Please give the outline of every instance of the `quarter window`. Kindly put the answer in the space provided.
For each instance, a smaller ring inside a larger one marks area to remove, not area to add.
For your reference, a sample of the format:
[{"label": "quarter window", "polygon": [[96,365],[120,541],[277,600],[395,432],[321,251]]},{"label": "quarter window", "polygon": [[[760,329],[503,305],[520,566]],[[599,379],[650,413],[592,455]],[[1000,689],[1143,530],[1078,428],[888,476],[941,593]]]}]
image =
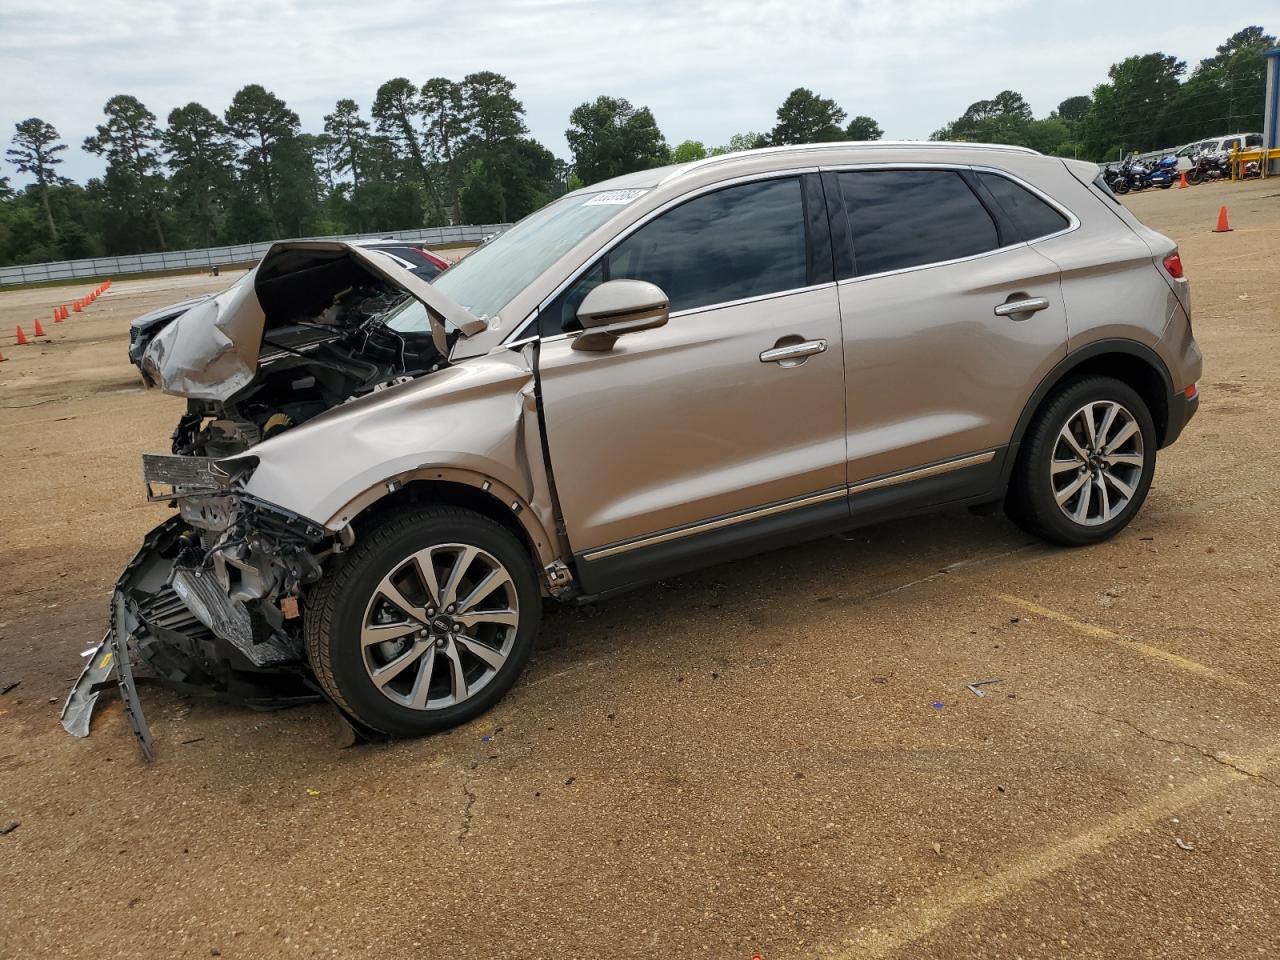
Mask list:
[{"label": "quarter window", "polygon": [[1028,241],[1066,229],[1070,222],[1061,213],[1032,193],[1005,177],[996,174],[980,172],[977,176],[980,182],[984,185],[1019,232],[1019,239]]},{"label": "quarter window", "polygon": [[854,249],[856,275],[861,276],[956,259],[996,249],[1000,244],[995,224],[982,203],[957,172],[946,170],[871,170],[840,173],[840,187],[848,212]]},{"label": "quarter window", "polygon": [[808,282],[807,243],[801,184],[797,177],[738,185],[697,197],[665,213],[627,237],[547,307],[539,327],[544,336],[579,328],[575,314],[587,291],[604,280],[637,279],[655,283],[667,294],[673,312],[806,287]]}]

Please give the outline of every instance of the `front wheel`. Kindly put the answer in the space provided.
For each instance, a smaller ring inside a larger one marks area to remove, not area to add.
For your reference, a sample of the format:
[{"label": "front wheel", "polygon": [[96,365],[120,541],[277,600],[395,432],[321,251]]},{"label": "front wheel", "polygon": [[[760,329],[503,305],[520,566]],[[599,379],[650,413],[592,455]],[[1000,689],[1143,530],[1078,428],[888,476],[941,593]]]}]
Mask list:
[{"label": "front wheel", "polygon": [[1204,173],[1197,168],[1193,168],[1187,171],[1186,175],[1188,183],[1195,185],[1200,183],[1204,178]]},{"label": "front wheel", "polygon": [[1112,186],[1113,192],[1120,195],[1126,194],[1129,190],[1129,186],[1127,182],[1124,178],[1118,178]]},{"label": "front wheel", "polygon": [[493,706],[512,686],[531,654],[540,618],[540,591],[536,571],[528,553],[514,535],[493,520],[468,510],[439,505],[395,515],[363,532],[352,551],[322,580],[309,598],[304,628],[309,664],[325,691],[343,709],[369,727],[393,736],[414,736],[439,731],[466,722]]},{"label": "front wheel", "polygon": [[1145,500],[1154,472],[1157,442],[1153,420],[1145,402],[1129,385],[1111,378],[1090,377],[1068,383],[1052,395],[1035,417],[1019,451],[1005,507],[1011,519],[1027,531],[1048,540],[1070,546],[1088,545],[1108,539],[1129,523]]}]

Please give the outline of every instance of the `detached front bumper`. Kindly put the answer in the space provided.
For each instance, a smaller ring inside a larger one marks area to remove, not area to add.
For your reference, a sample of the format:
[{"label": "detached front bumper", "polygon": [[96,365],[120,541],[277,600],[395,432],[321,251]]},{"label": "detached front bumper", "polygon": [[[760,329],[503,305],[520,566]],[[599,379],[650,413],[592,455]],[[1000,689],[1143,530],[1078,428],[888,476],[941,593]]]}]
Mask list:
[{"label": "detached front bumper", "polygon": [[192,524],[194,501],[182,503],[183,511],[152,530],[117,582],[112,598],[110,626],[101,644],[94,650],[63,707],[62,726],[75,736],[88,736],[93,710],[101,693],[117,688],[144,758],[151,759],[151,738],[137,693],[137,681],[153,682],[183,692],[262,709],[272,709],[321,698],[310,678],[302,650],[300,586],[319,576],[317,549],[323,545],[324,531],[305,520],[240,495],[223,493],[219,498],[227,525],[218,533]]}]

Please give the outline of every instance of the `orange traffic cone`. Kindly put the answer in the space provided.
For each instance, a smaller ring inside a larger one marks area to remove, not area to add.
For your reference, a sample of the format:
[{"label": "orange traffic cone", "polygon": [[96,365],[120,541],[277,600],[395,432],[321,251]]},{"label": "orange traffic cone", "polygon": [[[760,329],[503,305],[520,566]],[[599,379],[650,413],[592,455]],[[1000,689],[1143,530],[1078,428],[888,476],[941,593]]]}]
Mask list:
[{"label": "orange traffic cone", "polygon": [[36,337],[44,337],[46,334],[39,319],[34,320],[34,329]]},{"label": "orange traffic cone", "polygon": [[82,312],[82,305],[80,300],[76,300],[73,304],[73,312]]},{"label": "orange traffic cone", "polygon": [[29,342],[25,334],[21,325],[16,325],[16,341],[18,345],[23,345]]},{"label": "orange traffic cone", "polygon": [[62,321],[61,311],[60,308],[55,308],[53,312],[53,322],[57,323]]},{"label": "orange traffic cone", "polygon": [[64,303],[60,307],[60,311],[62,319],[65,320],[69,318],[69,311],[68,307]]},{"label": "orange traffic cone", "polygon": [[1230,228],[1228,220],[1228,211],[1226,205],[1221,205],[1216,226],[1213,231],[1218,233],[1231,232],[1232,228]]},{"label": "orange traffic cone", "polygon": [[1179,189],[1187,188],[1189,185],[1187,180],[1185,170],[1180,175]]}]

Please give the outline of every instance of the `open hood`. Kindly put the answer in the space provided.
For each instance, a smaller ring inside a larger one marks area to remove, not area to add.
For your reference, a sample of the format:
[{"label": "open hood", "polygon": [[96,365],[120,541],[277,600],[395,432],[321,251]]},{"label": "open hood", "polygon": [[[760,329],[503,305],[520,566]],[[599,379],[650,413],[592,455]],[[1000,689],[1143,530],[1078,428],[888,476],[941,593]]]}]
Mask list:
[{"label": "open hood", "polygon": [[277,241],[248,276],[223,292],[191,307],[158,332],[145,349],[140,364],[145,380],[166,392],[195,399],[225,401],[254,380],[265,332],[298,323],[342,327],[347,315],[337,306],[342,295],[353,287],[373,285],[410,295],[426,308],[436,349],[447,357],[451,332],[467,337],[484,331],[487,324],[385,255],[343,241]]}]

